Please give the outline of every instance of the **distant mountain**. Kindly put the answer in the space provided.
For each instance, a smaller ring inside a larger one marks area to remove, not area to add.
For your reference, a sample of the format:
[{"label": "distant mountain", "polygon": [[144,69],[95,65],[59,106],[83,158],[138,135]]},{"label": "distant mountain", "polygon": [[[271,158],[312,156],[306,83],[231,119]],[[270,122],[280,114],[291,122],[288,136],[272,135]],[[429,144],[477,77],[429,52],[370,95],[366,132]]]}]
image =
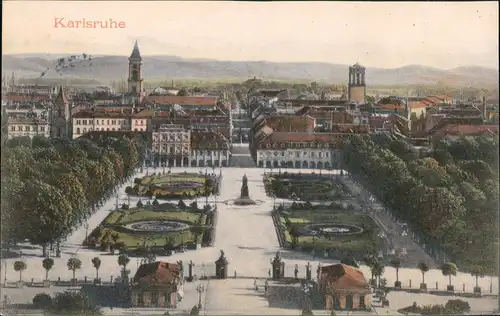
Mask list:
[{"label": "distant mountain", "polygon": [[[272,79],[293,79],[313,81],[323,81],[331,83],[343,83],[347,81],[348,65],[309,62],[283,63],[263,61],[224,61],[204,59],[187,59],[176,56],[144,56],[144,67],[143,72],[145,79],[167,79],[171,78],[182,79],[240,79],[244,80],[254,76],[259,78]],[[42,72],[46,72],[43,78],[76,78],[102,80],[117,80],[126,78],[128,69],[128,58],[124,56],[92,56],[92,61],[80,59],[75,61],[73,66],[59,72],[55,71],[55,60],[64,54],[49,55],[45,54],[30,54],[28,55],[3,55],[2,60],[2,71],[9,74],[14,71],[20,77],[39,77]],[[497,86],[499,81],[498,70],[474,66],[462,67],[446,70],[419,65],[411,65],[392,69],[374,68],[366,68],[366,80],[368,85],[401,85],[408,84],[413,85],[420,84],[429,85],[441,83],[452,86],[469,86],[480,87]]]}]

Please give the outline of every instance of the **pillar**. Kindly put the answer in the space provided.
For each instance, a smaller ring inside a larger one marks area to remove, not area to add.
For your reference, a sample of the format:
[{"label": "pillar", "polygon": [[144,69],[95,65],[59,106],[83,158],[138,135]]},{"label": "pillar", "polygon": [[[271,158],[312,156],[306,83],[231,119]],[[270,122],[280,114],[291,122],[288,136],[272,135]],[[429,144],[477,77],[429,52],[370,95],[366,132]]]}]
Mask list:
[{"label": "pillar", "polygon": [[359,303],[360,295],[358,294],[353,294],[353,309],[359,309]]}]

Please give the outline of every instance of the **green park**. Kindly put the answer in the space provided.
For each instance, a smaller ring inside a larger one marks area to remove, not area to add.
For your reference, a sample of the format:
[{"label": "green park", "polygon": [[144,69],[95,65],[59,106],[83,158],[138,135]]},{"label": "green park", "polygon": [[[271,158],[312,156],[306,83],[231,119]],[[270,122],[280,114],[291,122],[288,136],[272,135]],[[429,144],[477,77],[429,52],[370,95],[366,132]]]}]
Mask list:
[{"label": "green park", "polygon": [[217,178],[213,176],[208,176],[195,173],[172,173],[168,172],[149,175],[141,178],[136,178],[134,181],[134,186],[130,186],[126,188],[126,192],[128,195],[161,199],[177,199],[182,198],[187,199],[210,195],[216,193],[217,189]]},{"label": "green park", "polygon": [[85,242],[88,247],[105,251],[111,250],[129,253],[144,248],[156,250],[171,250],[181,246],[201,244],[205,233],[210,231],[212,216],[212,211],[208,207],[200,210],[195,202],[188,206],[181,200],[176,204],[167,203],[161,204],[155,199],[152,204],[144,205],[140,200],[136,207],[130,208],[126,207],[112,212],[90,233]]},{"label": "green park", "polygon": [[279,198],[307,201],[327,201],[343,199],[350,197],[350,191],[341,183],[335,181],[336,178],[329,175],[292,173],[283,172],[283,173],[265,175],[265,186],[267,194]]},{"label": "green park", "polygon": [[308,252],[313,251],[318,254],[336,258],[351,257],[361,260],[368,255],[377,253],[380,247],[381,240],[378,236],[379,230],[374,221],[368,216],[355,211],[344,204],[334,202],[329,205],[312,205],[308,202],[304,203],[294,203],[290,207],[278,206],[274,212],[279,232],[281,233],[286,245],[292,248]]}]

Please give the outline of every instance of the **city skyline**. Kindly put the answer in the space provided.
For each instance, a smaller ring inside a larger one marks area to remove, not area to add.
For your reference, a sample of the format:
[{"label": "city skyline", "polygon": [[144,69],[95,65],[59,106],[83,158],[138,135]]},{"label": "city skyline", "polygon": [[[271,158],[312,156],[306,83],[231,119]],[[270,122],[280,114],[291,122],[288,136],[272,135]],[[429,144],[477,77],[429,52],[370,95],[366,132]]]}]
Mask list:
[{"label": "city skyline", "polygon": [[[118,7],[116,2],[24,2],[5,2],[3,47],[5,54],[39,54],[88,53],[94,55],[129,55],[134,41],[138,40],[143,56],[163,55],[178,56],[189,59],[209,59],[237,61],[306,62],[323,62],[335,64],[351,64],[358,62],[368,67],[393,68],[417,64],[443,69],[448,69],[463,66],[478,66],[498,69],[498,4],[491,2],[457,3],[354,3],[288,3],[204,2],[119,2]],[[57,17],[69,20],[124,21],[126,27],[113,29],[88,29],[54,28],[54,21]]]}]

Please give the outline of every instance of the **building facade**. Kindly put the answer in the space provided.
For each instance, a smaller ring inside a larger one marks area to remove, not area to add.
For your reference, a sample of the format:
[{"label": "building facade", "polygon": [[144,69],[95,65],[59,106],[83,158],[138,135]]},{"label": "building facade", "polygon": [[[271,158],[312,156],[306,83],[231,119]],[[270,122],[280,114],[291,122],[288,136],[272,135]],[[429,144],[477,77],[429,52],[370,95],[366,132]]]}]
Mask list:
[{"label": "building facade", "polygon": [[182,291],[184,279],[183,274],[182,267],[177,264],[162,262],[155,262],[141,265],[137,271],[132,281],[131,292],[131,305],[134,307],[159,308],[175,308]]},{"label": "building facade", "polygon": [[152,149],[151,151],[155,160],[161,165],[172,167],[189,167],[191,147],[190,149],[191,141],[191,130],[185,129],[182,125],[170,124],[164,124],[152,132]]},{"label": "building facade", "polygon": [[72,119],[73,123],[72,134],[73,140],[91,131],[131,131],[131,126],[132,108],[109,108],[107,109],[93,109],[81,111],[74,114]]},{"label": "building facade", "polygon": [[309,133],[297,133],[275,132],[258,141],[256,155],[256,162],[259,167],[272,168],[295,168],[318,169],[336,169],[341,167],[342,159],[341,142],[343,137],[348,134],[320,133],[313,134]]},{"label": "building facade", "polygon": [[322,267],[319,277],[319,290],[325,297],[325,310],[366,310],[371,310],[371,290],[369,285],[363,274],[360,270],[353,267],[342,264],[333,265]]},{"label": "building facade", "polygon": [[224,167],[228,166],[230,155],[230,146],[229,141],[222,133],[218,133],[214,131],[207,131],[193,130],[191,136],[191,166],[196,167]]}]

